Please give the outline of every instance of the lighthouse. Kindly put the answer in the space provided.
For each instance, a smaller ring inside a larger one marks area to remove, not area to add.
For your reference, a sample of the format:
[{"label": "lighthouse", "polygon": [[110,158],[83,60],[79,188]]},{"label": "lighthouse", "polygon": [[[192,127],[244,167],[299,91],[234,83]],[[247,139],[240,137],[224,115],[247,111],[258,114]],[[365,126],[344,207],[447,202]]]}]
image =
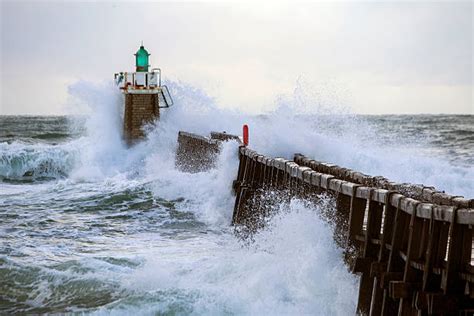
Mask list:
[{"label": "lighthouse", "polygon": [[122,72],[114,74],[115,82],[124,95],[123,133],[125,142],[130,146],[144,137],[144,126],[159,119],[160,115],[160,109],[169,107],[173,105],[173,100],[166,85],[161,85],[161,70],[158,68],[152,68],[149,64],[149,53],[142,44],[135,55],[135,72]]}]

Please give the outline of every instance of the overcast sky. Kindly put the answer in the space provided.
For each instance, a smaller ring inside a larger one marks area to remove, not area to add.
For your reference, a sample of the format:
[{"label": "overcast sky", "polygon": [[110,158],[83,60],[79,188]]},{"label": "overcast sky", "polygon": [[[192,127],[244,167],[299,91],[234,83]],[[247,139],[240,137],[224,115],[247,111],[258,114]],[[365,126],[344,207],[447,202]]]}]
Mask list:
[{"label": "overcast sky", "polygon": [[259,4],[244,3],[180,2],[141,3],[131,2],[31,2],[1,0],[1,114],[67,114],[67,86],[79,80],[98,82],[112,80],[114,72],[134,70],[134,54],[142,40],[151,54],[151,65],[162,69],[165,79],[182,81],[204,90],[223,107],[236,108],[255,113],[271,110],[278,95],[292,95],[295,88],[303,86],[306,92],[316,98],[339,98],[358,113],[461,113],[474,114],[473,95],[473,7],[472,1],[458,2],[345,2],[281,3],[263,2]]}]

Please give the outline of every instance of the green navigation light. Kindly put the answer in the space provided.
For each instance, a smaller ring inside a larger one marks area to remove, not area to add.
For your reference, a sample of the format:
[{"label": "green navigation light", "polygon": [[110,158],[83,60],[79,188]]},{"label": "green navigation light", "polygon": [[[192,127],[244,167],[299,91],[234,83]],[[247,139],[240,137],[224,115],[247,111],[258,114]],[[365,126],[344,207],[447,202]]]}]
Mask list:
[{"label": "green navigation light", "polygon": [[135,55],[136,57],[136,72],[148,72],[149,62],[149,55],[150,55],[143,45],[141,45],[140,48]]}]

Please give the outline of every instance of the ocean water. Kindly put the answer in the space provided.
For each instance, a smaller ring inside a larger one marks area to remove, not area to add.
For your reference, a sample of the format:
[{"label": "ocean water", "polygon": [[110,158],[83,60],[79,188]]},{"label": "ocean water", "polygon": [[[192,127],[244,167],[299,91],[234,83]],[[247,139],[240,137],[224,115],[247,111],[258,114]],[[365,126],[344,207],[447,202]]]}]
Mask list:
[{"label": "ocean water", "polygon": [[265,154],[290,158],[296,152],[375,175],[382,175],[396,181],[432,185],[451,194],[474,198],[474,115],[399,115],[369,116],[355,115],[346,110],[329,110],[317,102],[302,105],[299,95],[280,100],[276,110],[265,115],[254,116],[220,108],[213,99],[185,84],[170,83],[177,104],[163,113],[160,123],[149,127],[146,140],[131,148],[125,148],[121,138],[122,99],[114,87],[81,82],[72,86],[69,91],[77,106],[85,108],[83,116],[44,117],[24,116],[0,116],[0,314],[25,313],[59,313],[167,315],[349,315],[355,312],[359,279],[347,271],[342,259],[342,250],[333,242],[331,225],[319,215],[331,207],[331,201],[313,207],[296,199],[278,206],[278,214],[250,243],[237,239],[230,225],[234,200],[230,189],[238,167],[235,144],[225,143],[215,170],[194,174],[181,173],[174,166],[177,132],[183,130],[204,134],[217,130],[240,134],[242,123],[250,125],[250,146]]}]

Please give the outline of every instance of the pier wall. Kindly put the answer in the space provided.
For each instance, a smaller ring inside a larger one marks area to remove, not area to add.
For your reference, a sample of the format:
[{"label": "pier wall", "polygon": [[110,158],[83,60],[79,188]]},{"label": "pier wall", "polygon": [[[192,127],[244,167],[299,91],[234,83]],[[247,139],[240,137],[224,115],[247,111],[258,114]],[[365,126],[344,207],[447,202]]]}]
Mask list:
[{"label": "pier wall", "polygon": [[474,200],[456,196],[451,196],[422,185],[398,184],[381,177],[373,177],[345,168],[309,159],[296,153],[294,161],[264,156],[245,147],[240,147],[239,152],[240,165],[234,187],[236,198],[232,223],[238,227],[245,227],[250,233],[265,224],[264,218],[270,216],[264,200],[265,192],[281,193],[286,200],[295,197],[315,200],[320,193],[334,197],[336,209],[333,219],[336,241],[345,249],[346,261],[353,272],[360,275],[360,282],[357,312],[368,315],[472,315],[474,311],[474,269],[472,257],[474,214]]},{"label": "pier wall", "polygon": [[184,172],[190,172],[192,173],[205,171],[215,167],[216,159],[221,149],[221,143],[224,141],[236,141],[240,144],[240,140],[238,136],[233,135],[222,132],[211,132],[210,137],[206,137],[191,133],[180,131],[178,134],[178,147],[176,153],[176,165],[178,169]]}]

